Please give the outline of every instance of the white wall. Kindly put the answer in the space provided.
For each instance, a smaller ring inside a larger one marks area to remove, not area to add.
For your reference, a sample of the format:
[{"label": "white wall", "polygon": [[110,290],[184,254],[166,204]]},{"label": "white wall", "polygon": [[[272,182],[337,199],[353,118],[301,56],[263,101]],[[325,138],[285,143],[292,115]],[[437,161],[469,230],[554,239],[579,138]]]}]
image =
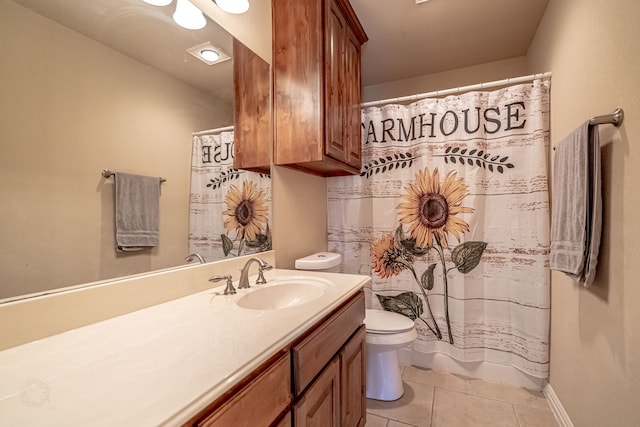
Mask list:
[{"label": "white wall", "polygon": [[531,71],[552,70],[551,111],[551,138],[554,145],[590,116],[610,113],[618,106],[625,110],[626,118],[621,128],[617,129],[610,125],[600,127],[602,162],[604,214],[602,240],[596,280],[590,289],[581,288],[560,273],[552,273],[551,375],[550,384],[576,427],[599,426],[631,427],[640,425],[640,278],[637,270],[640,250],[640,192],[636,186],[640,181],[640,2],[635,0],[551,0],[528,53]]}]

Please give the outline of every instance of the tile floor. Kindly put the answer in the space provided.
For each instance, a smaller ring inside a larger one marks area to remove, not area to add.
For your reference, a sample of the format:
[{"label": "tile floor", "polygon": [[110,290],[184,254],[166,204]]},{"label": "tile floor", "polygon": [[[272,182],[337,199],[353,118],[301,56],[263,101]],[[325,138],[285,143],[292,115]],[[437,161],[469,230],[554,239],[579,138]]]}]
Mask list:
[{"label": "tile floor", "polygon": [[501,384],[497,384],[447,373],[407,366],[402,366],[405,393],[399,400],[392,402],[385,402],[367,399],[367,420],[366,427],[546,427],[559,427],[542,393]]}]

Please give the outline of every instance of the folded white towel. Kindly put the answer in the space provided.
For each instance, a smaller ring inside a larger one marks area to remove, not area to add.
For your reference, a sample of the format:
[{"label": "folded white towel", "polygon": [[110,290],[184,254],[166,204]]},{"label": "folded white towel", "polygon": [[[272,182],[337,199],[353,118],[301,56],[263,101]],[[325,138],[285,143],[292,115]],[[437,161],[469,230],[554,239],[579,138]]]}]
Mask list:
[{"label": "folded white towel", "polygon": [[115,211],[116,233],[116,245],[119,252],[137,251],[149,247],[156,247],[159,243],[159,212],[160,178],[115,172]]},{"label": "folded white towel", "polygon": [[550,268],[564,273],[584,286],[589,286],[594,281],[600,242],[601,224],[601,196],[600,155],[597,131],[585,122],[565,138],[556,146],[552,184],[552,202]]}]

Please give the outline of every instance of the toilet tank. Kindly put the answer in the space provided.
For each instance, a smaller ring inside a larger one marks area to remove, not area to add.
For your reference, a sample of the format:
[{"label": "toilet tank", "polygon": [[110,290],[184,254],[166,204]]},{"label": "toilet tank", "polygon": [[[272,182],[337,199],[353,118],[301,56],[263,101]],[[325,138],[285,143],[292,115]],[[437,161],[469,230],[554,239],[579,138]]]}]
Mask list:
[{"label": "toilet tank", "polygon": [[312,270],[328,272],[340,272],[341,255],[337,253],[327,252],[320,252],[295,260],[295,268],[298,270]]}]

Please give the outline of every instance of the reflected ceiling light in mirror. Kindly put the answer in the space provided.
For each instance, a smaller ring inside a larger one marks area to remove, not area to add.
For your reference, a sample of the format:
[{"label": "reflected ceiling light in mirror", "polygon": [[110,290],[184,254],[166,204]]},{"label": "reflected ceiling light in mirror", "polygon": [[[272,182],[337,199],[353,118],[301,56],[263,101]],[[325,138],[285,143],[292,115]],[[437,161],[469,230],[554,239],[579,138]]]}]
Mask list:
[{"label": "reflected ceiling light in mirror", "polygon": [[220,57],[219,53],[214,50],[210,49],[204,49],[200,51],[200,56],[206,60],[212,62],[213,62],[217,61]]},{"label": "reflected ceiling light in mirror", "polygon": [[199,9],[188,0],[177,0],[176,9],[173,15],[173,18],[176,23],[185,29],[196,30],[203,28],[206,24],[206,19],[200,9]]},{"label": "reflected ceiling light in mirror", "polygon": [[166,6],[172,3],[173,0],[142,0],[146,3],[156,6]]},{"label": "reflected ceiling light in mirror", "polygon": [[213,0],[223,11],[234,14],[238,14],[245,13],[249,8],[249,0]]},{"label": "reflected ceiling light in mirror", "polygon": [[206,64],[211,65],[223,62],[232,58],[222,49],[211,44],[211,42],[206,42],[190,48],[186,51]]}]

